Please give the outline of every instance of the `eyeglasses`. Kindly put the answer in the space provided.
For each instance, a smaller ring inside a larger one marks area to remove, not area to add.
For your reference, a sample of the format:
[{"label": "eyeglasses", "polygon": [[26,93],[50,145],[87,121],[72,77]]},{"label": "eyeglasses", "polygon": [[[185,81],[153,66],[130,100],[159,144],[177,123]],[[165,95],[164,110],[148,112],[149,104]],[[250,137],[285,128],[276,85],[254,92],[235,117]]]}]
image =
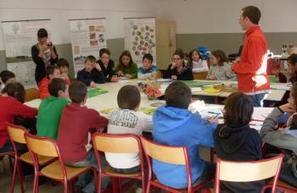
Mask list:
[{"label": "eyeglasses", "polygon": [[181,60],[181,58],[172,58],[173,61]]}]

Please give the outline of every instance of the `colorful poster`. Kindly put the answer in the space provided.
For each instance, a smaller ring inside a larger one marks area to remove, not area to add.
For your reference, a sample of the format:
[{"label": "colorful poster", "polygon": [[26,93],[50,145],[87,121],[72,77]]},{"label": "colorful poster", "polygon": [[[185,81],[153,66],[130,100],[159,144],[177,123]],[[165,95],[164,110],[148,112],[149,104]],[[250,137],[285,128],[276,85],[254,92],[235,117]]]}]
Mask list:
[{"label": "colorful poster", "polygon": [[152,54],[155,62],[156,60],[156,25],[155,18],[129,18],[125,19],[125,49],[129,50],[135,63],[139,66],[143,65],[142,64],[142,58],[144,54],[148,53]]},{"label": "colorful poster", "polygon": [[105,18],[100,18],[98,19],[80,19],[70,20],[71,38],[73,58],[75,74],[76,75],[78,71],[82,69],[85,59],[88,55],[92,55],[98,59],[99,57],[99,50],[102,48],[106,48],[106,35]]},{"label": "colorful poster", "polygon": [[12,71],[16,74],[17,80],[27,87],[35,87],[36,85],[34,77],[35,69],[35,64],[32,60],[31,53],[31,49],[33,45],[37,43],[37,32],[40,28],[44,28],[48,31],[49,35],[49,41],[51,41],[50,36],[51,38],[51,30],[52,32],[51,21],[48,19],[41,19],[39,20],[35,20],[13,21],[3,21],[2,24],[4,43],[6,54],[7,69]]}]

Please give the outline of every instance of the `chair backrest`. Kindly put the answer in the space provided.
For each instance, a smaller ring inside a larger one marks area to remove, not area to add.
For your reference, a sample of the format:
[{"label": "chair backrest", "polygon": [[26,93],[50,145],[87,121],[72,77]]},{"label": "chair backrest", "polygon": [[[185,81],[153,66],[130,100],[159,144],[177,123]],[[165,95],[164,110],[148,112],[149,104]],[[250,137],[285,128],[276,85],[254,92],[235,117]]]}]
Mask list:
[{"label": "chair backrest", "polygon": [[142,137],[141,136],[141,141],[145,154],[152,158],[156,160],[170,164],[185,165],[187,164],[187,158],[188,156],[187,151],[185,147],[176,147],[158,144],[151,141]]},{"label": "chair backrest", "polygon": [[24,127],[8,123],[6,123],[6,125],[9,137],[12,143],[17,142],[15,143],[26,144],[25,136],[23,135],[28,132]]},{"label": "chair backrest", "polygon": [[39,97],[39,93],[38,89],[34,88],[28,88],[30,89],[26,89],[25,92],[25,102],[32,101],[30,100],[38,99]]},{"label": "chair backrest", "polygon": [[59,157],[58,149],[57,145],[52,139],[44,137],[40,137],[36,136],[26,133],[25,136],[26,141],[29,149],[32,153],[37,155],[49,157]]},{"label": "chair backrest", "polygon": [[138,136],[131,134],[112,134],[98,133],[94,133],[92,137],[93,148],[97,151],[112,153],[139,153],[141,146]]},{"label": "chair backrest", "polygon": [[[281,154],[277,156],[272,158],[255,161],[241,162],[230,161],[226,161],[219,159],[217,159],[216,177],[216,192],[218,193],[219,191],[219,182],[220,180],[224,181],[235,182],[248,182],[262,180],[274,177],[274,183],[272,192],[274,192],[276,183],[279,173],[282,162],[284,156]],[[236,172],[233,171],[240,171],[240,173]]]}]

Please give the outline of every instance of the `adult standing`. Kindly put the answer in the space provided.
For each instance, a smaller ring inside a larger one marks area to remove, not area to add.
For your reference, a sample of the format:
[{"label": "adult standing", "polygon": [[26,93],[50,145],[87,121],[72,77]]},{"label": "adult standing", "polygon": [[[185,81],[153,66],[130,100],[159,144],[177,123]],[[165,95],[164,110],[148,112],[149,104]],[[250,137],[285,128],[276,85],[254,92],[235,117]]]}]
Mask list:
[{"label": "adult standing", "polygon": [[58,59],[58,55],[55,47],[52,42],[48,42],[48,32],[43,28],[42,28],[37,31],[38,42],[37,44],[32,46],[31,51],[32,58],[34,62],[36,65],[35,74],[35,78],[37,85],[38,85],[41,80],[46,76],[46,70],[47,66],[57,63]]},{"label": "adult standing", "polygon": [[235,62],[232,66],[232,70],[236,73],[238,81],[238,90],[248,95],[249,95],[253,102],[254,106],[262,106],[265,96],[270,88],[269,77],[266,72],[267,66],[267,42],[261,29],[259,25],[258,26],[261,16],[261,11],[257,7],[253,6],[247,6],[242,9],[242,11],[239,22],[243,30],[246,31],[245,34],[242,52],[239,60]]}]

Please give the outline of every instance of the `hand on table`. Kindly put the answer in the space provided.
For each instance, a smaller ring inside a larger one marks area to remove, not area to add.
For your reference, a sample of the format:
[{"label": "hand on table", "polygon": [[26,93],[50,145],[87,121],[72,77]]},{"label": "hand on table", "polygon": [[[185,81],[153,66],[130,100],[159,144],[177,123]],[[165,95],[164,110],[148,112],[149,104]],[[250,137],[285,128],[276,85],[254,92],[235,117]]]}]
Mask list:
[{"label": "hand on table", "polygon": [[96,88],[96,84],[93,80],[90,84],[91,89],[92,88]]}]

